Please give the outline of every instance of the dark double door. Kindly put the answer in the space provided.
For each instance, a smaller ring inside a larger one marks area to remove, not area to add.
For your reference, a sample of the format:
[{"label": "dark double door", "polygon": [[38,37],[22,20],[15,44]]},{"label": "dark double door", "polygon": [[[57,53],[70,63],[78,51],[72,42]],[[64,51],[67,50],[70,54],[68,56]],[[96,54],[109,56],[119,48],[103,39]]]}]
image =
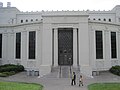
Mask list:
[{"label": "dark double door", "polygon": [[61,65],[72,65],[73,63],[73,28],[59,28],[58,31],[58,64]]}]

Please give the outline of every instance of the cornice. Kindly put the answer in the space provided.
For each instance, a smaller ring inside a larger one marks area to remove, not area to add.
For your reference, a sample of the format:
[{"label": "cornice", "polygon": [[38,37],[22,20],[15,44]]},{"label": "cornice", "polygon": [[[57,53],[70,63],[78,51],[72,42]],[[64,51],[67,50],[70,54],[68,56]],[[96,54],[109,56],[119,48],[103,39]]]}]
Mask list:
[{"label": "cornice", "polygon": [[0,28],[5,28],[14,27],[27,25],[38,24],[43,23],[41,22],[34,22],[30,23],[25,23],[15,24],[9,25],[11,24],[6,24],[0,25]]},{"label": "cornice", "polygon": [[103,24],[106,25],[104,24],[109,25],[120,26],[120,23],[108,22],[97,21],[93,21],[89,20],[88,23],[92,23],[99,24]]}]

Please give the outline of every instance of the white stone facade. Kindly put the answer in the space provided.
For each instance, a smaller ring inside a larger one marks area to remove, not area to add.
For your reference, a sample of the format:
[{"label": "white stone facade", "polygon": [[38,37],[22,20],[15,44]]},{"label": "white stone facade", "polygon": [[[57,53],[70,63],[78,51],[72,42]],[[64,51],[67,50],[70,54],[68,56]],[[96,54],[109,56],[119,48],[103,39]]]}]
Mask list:
[{"label": "white stone facade", "polygon": [[[38,70],[40,75],[44,75],[50,73],[52,68],[52,67],[56,67],[59,66],[58,63],[58,28],[73,28],[73,67],[79,67],[81,72],[82,73],[88,76],[91,76],[93,71],[98,71],[109,70],[110,67],[116,65],[120,65],[120,7],[118,4],[116,7],[109,11],[53,11],[31,12],[22,12],[17,9],[18,8],[12,7],[0,7],[0,34],[2,34],[2,56],[0,59],[0,64],[6,64],[11,63],[24,65],[27,71],[28,70]],[[103,45],[103,58],[101,59],[96,59],[96,39],[95,32],[97,30],[102,31]],[[34,31],[36,32],[35,53],[35,59],[28,59],[29,50],[28,45],[29,47],[29,33],[30,31]],[[21,57],[20,59],[16,59],[15,55],[16,51],[16,34],[17,32],[21,32]],[[112,59],[111,56],[111,32],[116,32],[116,51],[117,57]]]}]

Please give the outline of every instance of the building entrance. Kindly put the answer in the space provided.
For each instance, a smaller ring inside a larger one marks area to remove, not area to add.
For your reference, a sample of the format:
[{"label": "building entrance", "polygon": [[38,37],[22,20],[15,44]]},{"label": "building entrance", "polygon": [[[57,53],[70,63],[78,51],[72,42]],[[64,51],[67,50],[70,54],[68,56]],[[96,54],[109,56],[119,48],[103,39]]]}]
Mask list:
[{"label": "building entrance", "polygon": [[59,28],[58,31],[58,65],[73,65],[73,28]]}]

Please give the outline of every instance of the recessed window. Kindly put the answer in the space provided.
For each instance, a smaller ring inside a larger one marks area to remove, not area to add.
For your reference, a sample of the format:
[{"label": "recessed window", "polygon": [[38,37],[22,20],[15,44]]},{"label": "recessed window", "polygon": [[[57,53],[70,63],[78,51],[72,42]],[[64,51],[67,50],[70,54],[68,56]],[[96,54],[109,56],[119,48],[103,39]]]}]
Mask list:
[{"label": "recessed window", "polygon": [[33,22],[33,19],[31,19],[31,22]]},{"label": "recessed window", "polygon": [[20,59],[21,57],[21,33],[16,33],[16,59]]},{"label": "recessed window", "polygon": [[2,34],[0,34],[0,58],[2,58]]},{"label": "recessed window", "polygon": [[102,31],[97,31],[95,32],[96,40],[96,59],[103,59],[103,42]]},{"label": "recessed window", "polygon": [[29,34],[29,59],[35,59],[35,52],[36,40],[36,32],[34,31],[30,31]]},{"label": "recessed window", "polygon": [[100,17],[98,20],[101,21]]},{"label": "recessed window", "polygon": [[38,19],[35,20],[38,21]]},{"label": "recessed window", "polygon": [[96,20],[94,17],[93,20]]},{"label": "recessed window", "polygon": [[119,17],[119,21],[120,23],[120,19]]},{"label": "recessed window", "polygon": [[26,21],[27,22],[28,22],[27,18]]},{"label": "recessed window", "polygon": [[111,19],[107,20],[110,22],[111,22]]},{"label": "recessed window", "polygon": [[106,21],[105,17],[103,20],[104,21]]},{"label": "recessed window", "polygon": [[23,23],[23,20],[21,20],[21,23]]},{"label": "recessed window", "polygon": [[111,58],[117,58],[117,54],[116,43],[116,32],[111,32]]},{"label": "recessed window", "polygon": [[90,20],[90,18],[87,19]]}]

